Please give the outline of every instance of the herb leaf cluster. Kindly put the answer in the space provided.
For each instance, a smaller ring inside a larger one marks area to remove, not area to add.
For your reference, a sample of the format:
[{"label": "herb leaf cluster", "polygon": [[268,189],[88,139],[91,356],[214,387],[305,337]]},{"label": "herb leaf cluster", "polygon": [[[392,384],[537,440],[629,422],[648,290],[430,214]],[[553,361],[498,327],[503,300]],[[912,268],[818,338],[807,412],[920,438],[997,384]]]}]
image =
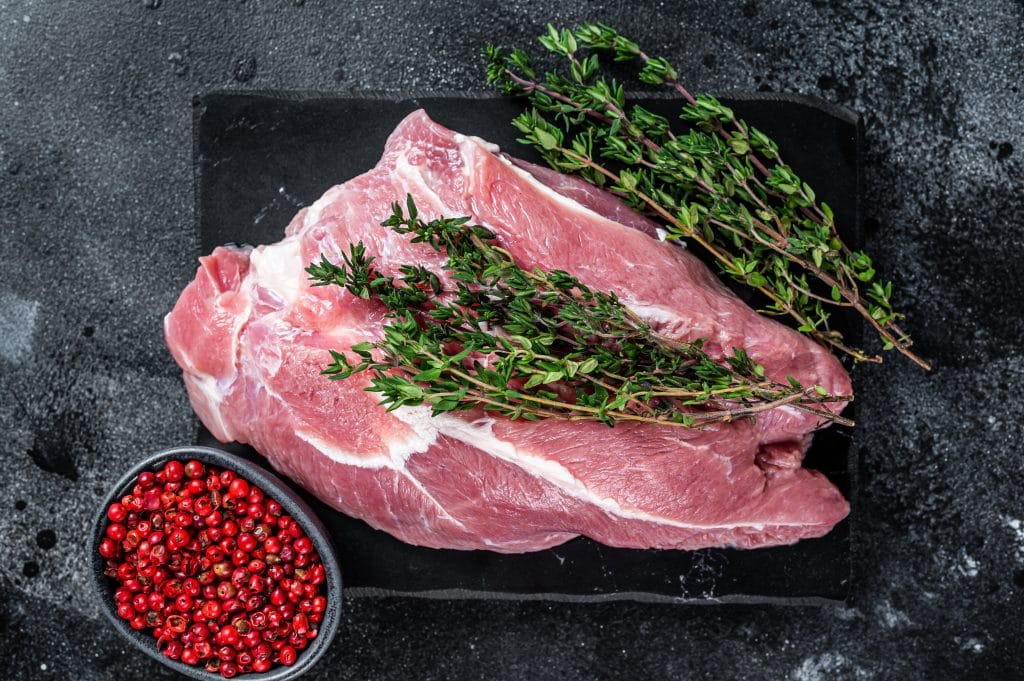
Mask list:
[{"label": "herb leaf cluster", "polygon": [[342,352],[331,350],[331,362],[323,372],[332,379],[344,379],[363,371],[372,375],[367,391],[379,393],[388,411],[405,406],[430,405],[434,414],[479,408],[517,419],[597,420],[610,426],[625,420],[689,427],[729,421],[788,404],[814,413],[825,421],[850,422],[826,409],[825,403],[851,400],[850,396],[831,396],[820,386],[805,387],[791,377],[785,384],[766,379],[764,369],[739,348],[719,364],[702,350],[702,340],[684,342],[657,334],[611,292],[593,290],[565,271],[521,268],[495,241],[494,233],[464,217],[421,220],[410,196],[405,209],[397,202],[382,225],[446,255],[444,280],[423,265],[402,265],[396,278],[380,274],[361,242],[350,246],[341,263],[333,263],[324,255],[306,269],[313,286],[339,285],[357,297],[378,299],[389,310],[380,340],[353,345],[354,363]]},{"label": "herb leaf cluster", "polygon": [[[777,145],[765,133],[736,117],[734,111],[709,95],[692,95],[679,81],[677,72],[665,58],[648,56],[637,44],[606,25],[585,23],[574,30],[551,27],[539,40],[542,46],[565,62],[565,71],[538,74],[526,52],[486,46],[487,80],[507,94],[526,97],[532,107],[513,121],[524,142],[535,147],[553,169],[576,174],[619,195],[628,205],[665,223],[669,238],[690,240],[708,251],[726,275],[761,292],[767,300],[764,313],[792,316],[801,332],[858,361],[881,361],[881,357],[850,345],[830,323],[834,311],[845,308],[856,310],[877,331],[886,350],[896,349],[927,370],[930,365],[911,351],[912,339],[899,325],[905,316],[892,307],[892,283],[880,280],[867,253],[850,250],[839,237],[831,208],[783,161]],[[671,120],[626,100],[623,84],[603,74],[600,57],[636,64],[640,83],[668,86],[684,99],[679,116],[685,130],[675,129]]]}]

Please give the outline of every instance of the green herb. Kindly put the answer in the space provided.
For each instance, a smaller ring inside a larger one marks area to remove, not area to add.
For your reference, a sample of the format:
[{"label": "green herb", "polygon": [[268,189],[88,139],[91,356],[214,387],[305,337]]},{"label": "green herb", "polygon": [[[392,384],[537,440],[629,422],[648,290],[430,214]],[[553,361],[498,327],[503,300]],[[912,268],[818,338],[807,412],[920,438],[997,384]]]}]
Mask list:
[{"label": "green herb", "polygon": [[598,420],[610,426],[622,420],[690,427],[747,417],[784,405],[792,405],[830,421],[852,424],[823,407],[826,403],[851,400],[849,396],[831,396],[820,386],[803,387],[794,378],[783,384],[766,379],[764,369],[739,348],[721,364],[702,351],[702,340],[683,342],[657,334],[611,293],[592,290],[564,271],[519,268],[508,253],[493,243],[494,233],[464,217],[422,221],[410,196],[407,216],[398,202],[383,225],[446,254],[447,288],[438,275],[421,265],[402,265],[396,278],[380,274],[361,243],[350,246],[340,265],[324,257],[306,269],[314,286],[337,285],[360,297],[378,299],[389,309],[381,340],[357,344],[350,349],[359,360],[354,364],[341,352],[331,351],[332,363],[322,372],[335,380],[365,371],[372,375],[369,391],[379,393],[387,409],[428,404],[434,414],[480,407],[516,419]]},{"label": "green herb", "polygon": [[[736,117],[732,110],[709,95],[694,96],[680,84],[676,70],[663,58],[651,57],[612,28],[599,24],[584,24],[573,31],[549,27],[540,44],[566,62],[567,73],[548,72],[539,77],[525,51],[486,47],[488,81],[508,94],[527,97],[533,107],[513,121],[526,143],[534,146],[554,169],[575,174],[622,197],[629,205],[665,223],[669,238],[686,238],[707,249],[726,275],[761,292],[768,300],[764,313],[792,316],[801,332],[859,361],[882,361],[849,343],[829,324],[835,310],[848,307],[864,317],[881,337],[885,349],[896,349],[927,370],[931,366],[911,351],[912,338],[898,326],[905,316],[892,306],[892,283],[878,280],[869,255],[849,249],[839,237],[831,208],[782,160],[777,146],[766,134]],[[671,121],[625,99],[623,84],[602,74],[598,55],[609,55],[617,62],[636,62],[641,83],[666,85],[685,99],[679,118],[687,123],[685,132],[673,130]]]}]

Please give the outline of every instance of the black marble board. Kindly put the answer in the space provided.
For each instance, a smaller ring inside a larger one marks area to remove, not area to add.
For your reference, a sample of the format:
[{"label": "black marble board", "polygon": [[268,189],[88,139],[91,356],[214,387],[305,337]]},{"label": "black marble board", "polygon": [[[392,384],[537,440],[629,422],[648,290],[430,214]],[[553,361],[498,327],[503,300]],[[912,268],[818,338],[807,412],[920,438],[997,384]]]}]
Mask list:
[{"label": "black marble board", "polygon": [[[445,598],[497,598],[590,601],[624,599],[665,602],[767,602],[807,604],[846,600],[851,590],[851,518],[847,518],[823,538],[803,541],[793,546],[757,550],[711,549],[693,552],[613,549],[581,537],[553,549],[518,555],[427,549],[406,544],[310,499],[333,535],[338,549],[347,595],[399,595]],[[482,136],[516,155],[536,161],[530,149],[515,143],[516,132],[508,123],[521,108],[517,102],[499,98],[416,97],[407,99],[339,98],[306,93],[212,93],[194,99],[194,143],[197,237],[202,254],[228,242],[259,244],[277,241],[295,212],[316,200],[326,189],[374,166],[387,136],[404,115],[421,106],[439,122],[461,132]],[[847,243],[859,244],[860,122],[850,111],[810,98],[791,96],[754,96],[724,100],[740,115],[778,141],[786,161],[833,207]],[[852,498],[854,465],[846,429],[833,428],[818,434],[804,464],[825,473],[848,498]],[[643,105],[669,116],[679,105],[663,99],[649,99]],[[860,328],[850,318],[841,321],[848,336],[857,337]],[[231,450],[258,460],[260,455],[234,442]],[[214,442],[200,424],[197,441],[205,445]]]}]

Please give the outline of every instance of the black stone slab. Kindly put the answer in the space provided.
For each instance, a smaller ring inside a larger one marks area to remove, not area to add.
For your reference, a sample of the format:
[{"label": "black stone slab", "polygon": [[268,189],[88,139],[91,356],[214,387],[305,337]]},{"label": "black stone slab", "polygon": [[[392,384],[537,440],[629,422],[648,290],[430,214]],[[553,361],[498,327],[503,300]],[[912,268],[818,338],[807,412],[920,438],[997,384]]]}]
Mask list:
[{"label": "black stone slab", "polygon": [[[675,602],[775,602],[803,604],[845,600],[851,591],[851,519],[844,520],[827,536],[790,546],[756,550],[712,549],[692,552],[612,549],[582,537],[546,551],[519,555],[440,550],[410,546],[311,500],[336,540],[348,595],[404,595],[445,598],[497,598],[593,601],[621,599]],[[329,98],[305,93],[236,94],[215,92],[195,99],[194,140],[198,241],[203,254],[226,242],[259,244],[277,241],[298,209],[315,201],[326,189],[367,170],[377,162],[387,136],[405,115],[422,106],[436,121],[464,133],[478,135],[521,157],[536,160],[530,150],[515,143],[516,133],[508,122],[521,108],[508,99],[425,97],[398,100]],[[790,96],[757,96],[725,100],[743,117],[778,141],[784,157],[834,210],[847,243],[859,244],[860,124],[850,111],[814,99]],[[853,463],[847,430],[834,428],[818,434],[805,462],[827,476],[851,499]],[[644,105],[669,115],[678,105],[662,100],[648,100]],[[236,444],[231,450],[259,461],[256,452]],[[859,331],[853,320],[845,319],[846,333],[857,339]],[[199,443],[213,441],[200,426]]]}]

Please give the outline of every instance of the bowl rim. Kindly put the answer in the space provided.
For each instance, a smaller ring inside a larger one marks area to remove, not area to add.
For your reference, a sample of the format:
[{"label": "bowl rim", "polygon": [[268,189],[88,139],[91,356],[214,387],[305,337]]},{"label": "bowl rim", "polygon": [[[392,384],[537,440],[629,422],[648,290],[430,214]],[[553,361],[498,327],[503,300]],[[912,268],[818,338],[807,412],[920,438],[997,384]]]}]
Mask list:
[{"label": "bowl rim", "polygon": [[141,471],[154,469],[169,459],[196,460],[234,471],[261,488],[270,497],[279,502],[289,515],[296,519],[314,544],[324,566],[327,604],[316,638],[312,639],[306,649],[299,652],[295,665],[279,666],[262,673],[248,672],[237,677],[255,681],[283,681],[294,678],[307,671],[322,657],[335,637],[341,619],[342,597],[342,578],[333,543],[327,530],[312,508],[278,476],[258,464],[218,448],[195,445],[186,445],[162,449],[140,460],[113,485],[104,497],[93,521],[90,547],[93,591],[103,613],[115,628],[138,649],[180,674],[207,681],[225,678],[218,673],[210,672],[201,666],[192,666],[166,657],[155,647],[152,635],[132,629],[126,621],[118,617],[113,602],[113,587],[110,579],[103,575],[107,563],[97,551],[109,521],[106,514],[108,507],[127,493]]}]

